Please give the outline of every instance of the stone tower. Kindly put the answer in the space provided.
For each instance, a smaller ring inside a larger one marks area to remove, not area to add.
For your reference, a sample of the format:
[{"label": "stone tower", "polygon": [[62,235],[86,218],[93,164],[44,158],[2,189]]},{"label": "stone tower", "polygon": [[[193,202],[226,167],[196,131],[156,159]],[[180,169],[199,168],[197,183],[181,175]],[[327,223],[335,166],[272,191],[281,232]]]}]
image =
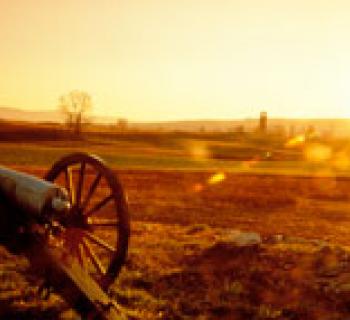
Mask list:
[{"label": "stone tower", "polygon": [[260,113],[260,114],[259,131],[263,133],[266,133],[267,131],[267,112],[264,112],[264,111]]}]

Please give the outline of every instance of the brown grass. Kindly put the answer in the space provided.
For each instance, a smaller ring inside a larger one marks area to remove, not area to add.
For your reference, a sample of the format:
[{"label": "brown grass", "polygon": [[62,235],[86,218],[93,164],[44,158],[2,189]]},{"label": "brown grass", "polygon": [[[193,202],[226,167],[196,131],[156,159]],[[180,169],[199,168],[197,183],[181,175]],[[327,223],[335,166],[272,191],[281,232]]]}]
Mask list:
[{"label": "brown grass", "polygon": [[[350,246],[350,209],[349,181],[332,178],[313,178],[270,176],[258,176],[226,174],[223,181],[212,185],[207,183],[214,172],[200,172],[123,170],[117,172],[128,195],[132,225],[132,235],[128,262],[111,293],[125,309],[131,319],[315,319],[326,319],[329,314],[336,320],[348,315],[345,298],[341,298],[332,291],[338,284],[332,280],[320,278],[317,274],[320,262],[324,257],[323,249],[310,243],[268,244],[269,239],[276,234],[283,234],[294,238],[323,239],[334,245]],[[55,297],[45,304],[32,293],[25,298],[25,291],[20,291],[7,315],[26,319],[17,302],[27,299],[21,307],[37,319],[54,319],[62,317],[62,305]],[[232,228],[260,232],[266,243],[262,248],[246,252],[220,244]],[[10,275],[8,266],[14,258],[4,257],[2,271]],[[22,279],[11,278],[11,283],[15,283],[18,288],[26,287]],[[21,168],[42,177],[45,170]],[[330,290],[328,294],[323,291],[325,286]],[[345,272],[338,277],[347,277]]]}]

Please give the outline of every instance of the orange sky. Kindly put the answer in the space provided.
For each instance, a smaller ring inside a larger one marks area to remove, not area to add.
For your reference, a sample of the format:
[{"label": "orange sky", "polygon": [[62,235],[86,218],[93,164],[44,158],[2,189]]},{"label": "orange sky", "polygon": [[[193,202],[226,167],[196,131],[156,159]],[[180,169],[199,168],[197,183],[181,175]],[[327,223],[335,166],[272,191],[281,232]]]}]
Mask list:
[{"label": "orange sky", "polygon": [[211,118],[220,119],[254,117],[263,109],[276,117],[350,117],[350,2],[337,0],[330,1],[314,0],[241,0],[67,0],[0,0],[0,105],[32,109],[55,109],[60,95],[74,89],[86,90],[92,95],[94,102],[94,113],[127,118],[133,120],[159,120]]}]

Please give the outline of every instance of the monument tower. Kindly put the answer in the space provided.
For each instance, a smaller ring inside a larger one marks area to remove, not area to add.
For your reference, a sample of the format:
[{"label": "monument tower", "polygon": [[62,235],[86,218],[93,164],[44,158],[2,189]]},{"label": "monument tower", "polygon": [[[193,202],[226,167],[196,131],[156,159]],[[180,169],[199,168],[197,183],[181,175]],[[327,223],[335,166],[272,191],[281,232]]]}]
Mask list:
[{"label": "monument tower", "polygon": [[267,131],[267,112],[262,111],[260,114],[260,116],[259,131],[262,133],[266,133]]}]

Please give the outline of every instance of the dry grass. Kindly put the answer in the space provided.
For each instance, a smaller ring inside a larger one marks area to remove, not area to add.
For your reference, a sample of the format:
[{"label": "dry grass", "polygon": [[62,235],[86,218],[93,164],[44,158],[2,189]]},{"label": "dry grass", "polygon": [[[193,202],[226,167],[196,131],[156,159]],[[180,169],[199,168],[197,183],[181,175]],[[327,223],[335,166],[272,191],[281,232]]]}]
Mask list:
[{"label": "dry grass", "polygon": [[[346,267],[349,261],[339,256],[350,256],[344,249],[330,249],[330,253],[323,252],[324,246],[320,240],[324,240],[333,245],[350,246],[349,183],[345,180],[337,180],[329,178],[315,179],[272,176],[254,176],[227,174],[225,180],[213,185],[207,183],[212,174],[208,172],[169,172],[148,170],[144,171],[125,171],[117,172],[129,196],[132,233],[129,257],[126,266],[111,293],[124,308],[130,319],[326,319],[330,315],[335,319],[344,319],[348,314],[346,307],[348,299],[338,293],[337,289],[346,279]],[[33,292],[25,294],[21,288],[6,314],[7,319],[25,318],[26,312],[37,319],[69,319],[66,313],[62,315],[62,303],[54,296],[46,303],[41,302]],[[232,229],[256,231],[263,235],[264,243],[263,247],[246,251],[225,245],[225,240]],[[320,260],[331,261],[341,261],[344,270],[334,278],[319,277]],[[289,236],[290,241],[275,244],[269,240],[277,233]],[[18,288],[27,286],[21,277],[16,276],[2,285],[14,284]],[[9,276],[7,266],[15,258],[7,258],[3,260],[3,272]],[[43,170],[33,169],[29,172],[42,176]],[[323,258],[329,254],[337,258]],[[23,267],[17,271],[25,272]],[[202,189],[196,188],[201,183]]]},{"label": "dry grass", "polygon": [[[350,282],[348,270],[350,254],[345,250],[350,244],[350,181],[333,177],[333,171],[323,163],[309,164],[308,171],[320,173],[326,167],[327,178],[266,175],[261,173],[301,173],[305,168],[298,167],[302,162],[275,161],[255,163],[251,169],[243,170],[242,162],[236,162],[191,158],[191,153],[187,154],[188,137],[172,140],[172,144],[153,136],[142,142],[142,135],[105,143],[99,139],[92,141],[54,142],[4,143],[0,146],[2,163],[42,177],[50,163],[68,152],[79,150],[92,151],[105,157],[113,166],[122,168],[116,172],[128,194],[132,227],[132,234],[129,257],[126,266],[110,292],[125,309],[130,319],[162,319],[166,320],[185,319],[313,319],[345,319],[350,316],[348,305],[350,301],[346,289]],[[0,274],[3,280],[0,286],[0,319],[74,319],[73,315],[63,314],[63,302],[53,295],[48,302],[41,301],[33,291],[35,285],[27,283],[23,276],[27,269],[25,261],[2,252],[0,258]],[[246,251],[228,246],[224,242],[232,228],[262,233],[264,241],[263,246]],[[319,273],[328,263],[342,266],[333,277],[321,277]],[[229,140],[222,144],[206,136],[208,145],[216,152],[232,146]],[[276,234],[282,234],[290,240],[280,243],[271,241]]]}]

